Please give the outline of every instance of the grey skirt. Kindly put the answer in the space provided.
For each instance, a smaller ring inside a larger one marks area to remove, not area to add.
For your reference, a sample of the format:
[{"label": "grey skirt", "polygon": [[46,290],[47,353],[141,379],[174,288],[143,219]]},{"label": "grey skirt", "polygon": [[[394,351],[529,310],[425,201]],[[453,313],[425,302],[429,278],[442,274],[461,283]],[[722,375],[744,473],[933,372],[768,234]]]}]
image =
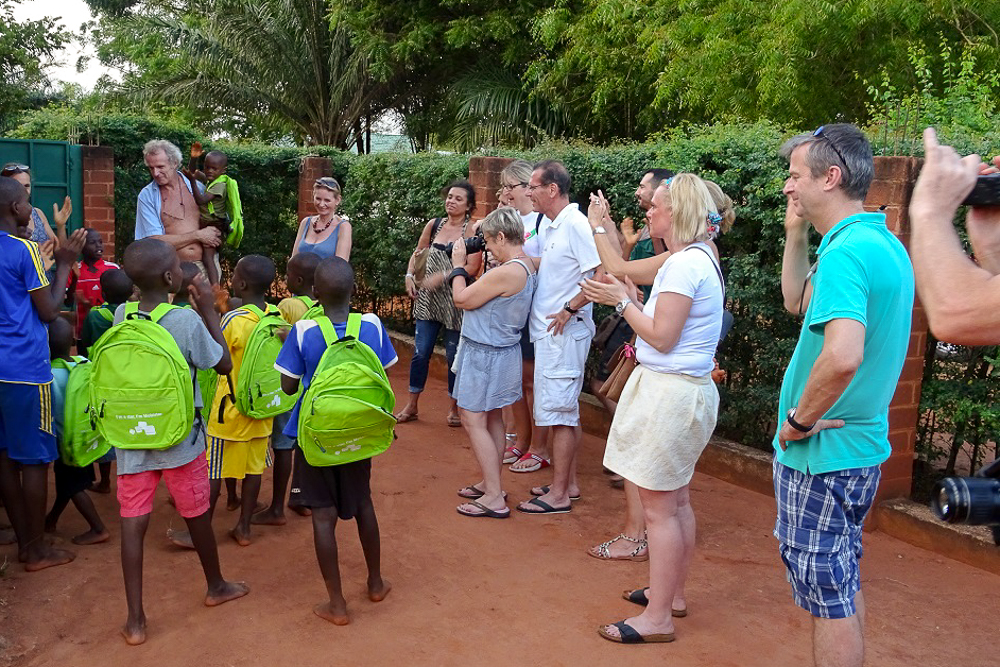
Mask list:
[{"label": "grey skirt", "polygon": [[522,361],[519,343],[500,348],[476,342],[462,336],[453,368],[456,375],[454,387],[454,396],[460,408],[474,412],[485,412],[507,406],[519,400],[522,395]]}]

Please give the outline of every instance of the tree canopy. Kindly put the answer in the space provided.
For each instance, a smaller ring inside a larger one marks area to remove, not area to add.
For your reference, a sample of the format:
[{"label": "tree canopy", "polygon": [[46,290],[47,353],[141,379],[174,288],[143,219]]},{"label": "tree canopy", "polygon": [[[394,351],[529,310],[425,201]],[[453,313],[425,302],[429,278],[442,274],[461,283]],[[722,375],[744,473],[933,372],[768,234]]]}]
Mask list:
[{"label": "tree canopy", "polygon": [[0,0],[0,130],[6,129],[16,113],[31,103],[33,97],[39,97],[45,94],[50,83],[46,73],[46,67],[54,56],[70,37],[54,18],[44,18],[39,20],[19,22],[14,18],[13,7],[21,0]]}]

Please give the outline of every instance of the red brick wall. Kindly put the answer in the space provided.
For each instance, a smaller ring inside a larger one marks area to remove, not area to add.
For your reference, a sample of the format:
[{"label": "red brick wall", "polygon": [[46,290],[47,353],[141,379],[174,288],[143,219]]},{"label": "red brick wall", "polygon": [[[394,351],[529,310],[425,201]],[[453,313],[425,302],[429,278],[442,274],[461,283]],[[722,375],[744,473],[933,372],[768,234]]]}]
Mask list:
[{"label": "red brick wall", "polygon": [[300,173],[298,185],[298,219],[317,214],[313,204],[313,186],[318,178],[326,176],[334,176],[331,159],[315,156],[310,156],[302,159],[300,166]]},{"label": "red brick wall", "polygon": [[477,206],[473,212],[472,219],[478,220],[483,218],[496,208],[499,202],[496,191],[500,188],[500,172],[513,160],[509,158],[491,157],[472,157],[469,162],[469,179],[476,192]]},{"label": "red brick wall", "polygon": [[82,206],[84,225],[100,231],[103,240],[105,257],[115,257],[114,181],[114,156],[112,148],[105,146],[81,146],[81,152],[83,176],[83,202],[73,202],[74,206]]},{"label": "red brick wall", "polygon": [[[918,300],[914,305],[909,348],[903,370],[889,410],[889,438],[892,449],[891,458],[882,465],[882,478],[878,496],[879,500],[897,497],[907,497],[911,492],[916,430],[919,413],[924,352],[927,338],[927,322],[924,310]],[[920,159],[905,157],[876,157],[874,179],[865,204],[867,210],[875,210],[884,205],[888,228],[908,247],[910,236],[908,209],[911,193],[920,169]]]}]

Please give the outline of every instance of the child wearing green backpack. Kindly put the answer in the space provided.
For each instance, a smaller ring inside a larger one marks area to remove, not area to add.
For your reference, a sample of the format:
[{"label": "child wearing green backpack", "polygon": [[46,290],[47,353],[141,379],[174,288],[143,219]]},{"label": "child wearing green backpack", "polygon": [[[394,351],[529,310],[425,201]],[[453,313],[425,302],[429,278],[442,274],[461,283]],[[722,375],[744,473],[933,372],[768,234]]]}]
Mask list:
[{"label": "child wearing green backpack", "polygon": [[[146,640],[146,621],[142,598],[143,541],[149,525],[156,488],[162,477],[187,528],[198,555],[208,585],[204,605],[216,606],[248,594],[247,584],[227,581],[222,576],[209,510],[210,486],[204,448],[202,400],[194,375],[197,368],[213,368],[221,374],[231,371],[232,363],[224,342],[211,288],[203,277],[196,278],[189,293],[197,309],[176,308],[169,304],[169,297],[179,289],[183,277],[175,248],[160,239],[146,238],[129,245],[124,254],[124,269],[139,289],[139,301],[126,303],[116,311],[115,325],[93,349],[92,401],[101,430],[104,418],[119,421],[106,426],[108,440],[117,447],[118,465],[117,497],[121,506],[122,565],[129,616],[121,632],[127,644],[138,645]],[[176,420],[182,420],[184,433],[174,444],[152,448],[146,444],[174,430]],[[170,393],[168,406],[145,394]],[[105,371],[112,386],[103,390]],[[150,372],[153,365],[170,372]],[[137,404],[129,410],[128,400]],[[130,335],[136,339],[130,348]],[[124,414],[133,410],[143,414]]]},{"label": "child wearing green backpack", "polygon": [[[228,159],[224,152],[214,150],[206,154],[204,160],[204,171],[195,170],[196,159],[202,155],[201,143],[195,143],[191,149],[191,159],[184,173],[190,181],[192,194],[200,209],[200,228],[215,227],[219,229],[225,242],[233,247],[238,247],[241,243],[243,232],[242,208],[237,181],[225,174],[228,164]],[[217,249],[205,244],[202,260],[206,274],[212,285],[218,285],[220,281]],[[204,192],[200,191],[196,180],[205,183]]]},{"label": "child wearing green backpack", "polygon": [[92,462],[98,457],[90,458],[85,465],[75,465],[82,462],[72,460],[72,452],[67,452],[65,439],[69,425],[65,419],[68,396],[67,391],[71,376],[76,371],[76,367],[88,362],[84,357],[71,357],[70,353],[73,342],[73,328],[64,318],[58,318],[49,325],[49,344],[53,378],[51,390],[54,431],[61,455],[53,464],[56,493],[54,503],[45,520],[45,532],[54,533],[60,516],[71,501],[89,525],[89,530],[72,538],[73,543],[79,545],[91,545],[108,541],[110,535],[87,491],[95,480]]},{"label": "child wearing green backpack", "polygon": [[[394,400],[383,369],[395,364],[397,357],[389,338],[376,314],[350,314],[350,301],[354,287],[354,273],[349,263],[337,256],[321,260],[315,274],[315,293],[324,309],[324,315],[314,320],[303,319],[296,323],[286,340],[275,365],[282,375],[282,388],[289,395],[297,394],[300,382],[306,389],[293,411],[285,432],[289,437],[298,438],[295,465],[303,505],[311,508],[315,549],[330,600],[314,607],[314,614],[339,626],[348,623],[347,605],[342,591],[335,533],[337,520],[355,518],[368,571],[367,586],[369,599],[378,603],[389,593],[390,584],[381,577],[379,528],[370,492],[371,456],[387,447],[392,438]],[[307,440],[315,421],[350,422],[352,407],[367,407],[363,412],[373,426],[353,439],[362,444],[365,435],[374,436],[378,442],[365,442],[359,447],[348,444],[335,450],[327,446],[326,455],[343,454],[344,462],[336,466],[310,457],[314,455],[324,456],[323,443],[313,447]],[[312,391],[330,381],[336,386],[338,371],[344,371],[346,390],[365,384],[365,393],[377,406],[350,397],[327,399],[331,394],[319,395]],[[337,353],[347,353],[352,362],[331,367],[330,361]]]},{"label": "child wearing green backpack", "polygon": [[207,424],[209,473],[211,484],[211,506],[213,512],[224,479],[243,479],[240,516],[230,535],[242,547],[251,543],[251,520],[257,504],[263,471],[268,465],[268,440],[271,433],[273,416],[291,408],[295,401],[281,392],[279,375],[274,369],[274,362],[288,329],[278,309],[265,303],[265,295],[277,275],[273,261],[261,255],[247,255],[236,264],[232,280],[232,292],[243,304],[224,316],[222,322],[223,335],[233,361],[233,368],[227,377],[220,377]]},{"label": "child wearing green backpack", "polygon": [[[271,505],[253,516],[252,523],[262,525],[284,525],[286,521],[284,513],[285,494],[292,471],[295,440],[283,433],[290,420],[290,411],[275,416],[271,436],[271,444],[274,454]],[[316,268],[321,258],[315,253],[304,252],[293,255],[287,264],[285,277],[288,291],[293,295],[279,302],[278,308],[288,325],[294,325],[312,308],[317,306],[314,295],[314,279]],[[289,509],[303,516],[309,516],[312,511],[302,506],[298,500],[298,486],[294,478],[288,504]]]}]

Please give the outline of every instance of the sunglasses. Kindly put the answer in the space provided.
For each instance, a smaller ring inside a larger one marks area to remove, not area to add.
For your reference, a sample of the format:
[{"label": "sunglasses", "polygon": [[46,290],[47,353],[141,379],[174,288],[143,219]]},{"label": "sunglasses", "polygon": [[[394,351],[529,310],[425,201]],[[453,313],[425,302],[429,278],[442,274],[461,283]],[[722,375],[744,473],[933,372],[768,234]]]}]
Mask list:
[{"label": "sunglasses", "polygon": [[330,177],[323,177],[316,179],[315,184],[328,189],[334,190],[339,192],[341,189],[339,184],[334,178]]},{"label": "sunglasses", "polygon": [[31,168],[27,165],[12,162],[5,165],[0,171],[0,175],[9,176],[19,173],[28,173]]},{"label": "sunglasses", "polygon": [[834,151],[840,160],[845,172],[849,175],[850,169],[846,160],[843,155],[834,142],[828,135],[823,134],[826,125],[819,127],[813,134],[814,137],[827,141],[830,146]]}]

